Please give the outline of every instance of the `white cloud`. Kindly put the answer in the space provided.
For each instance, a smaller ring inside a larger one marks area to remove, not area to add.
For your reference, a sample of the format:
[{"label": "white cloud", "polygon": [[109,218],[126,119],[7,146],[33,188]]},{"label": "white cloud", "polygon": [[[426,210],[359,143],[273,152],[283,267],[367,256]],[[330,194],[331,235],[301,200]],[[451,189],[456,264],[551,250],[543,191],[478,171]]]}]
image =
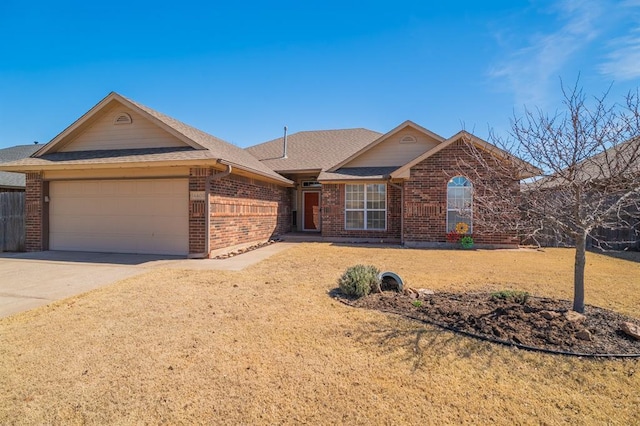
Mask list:
[{"label": "white cloud", "polygon": [[557,90],[558,79],[563,69],[572,59],[576,54],[592,42],[598,35],[598,20],[606,11],[603,2],[599,0],[565,0],[555,4],[552,10],[552,16],[556,17],[560,24],[554,30],[530,36],[524,46],[507,53],[505,59],[490,71],[490,76],[499,79],[505,80],[510,90],[514,93],[516,104],[532,106],[545,107],[551,90]]},{"label": "white cloud", "polygon": [[[638,25],[628,35],[614,39],[609,45],[611,50],[606,56],[606,60],[599,68],[600,72],[605,75],[621,81],[640,78],[640,25]],[[640,7],[640,1],[637,1],[635,7]]]}]

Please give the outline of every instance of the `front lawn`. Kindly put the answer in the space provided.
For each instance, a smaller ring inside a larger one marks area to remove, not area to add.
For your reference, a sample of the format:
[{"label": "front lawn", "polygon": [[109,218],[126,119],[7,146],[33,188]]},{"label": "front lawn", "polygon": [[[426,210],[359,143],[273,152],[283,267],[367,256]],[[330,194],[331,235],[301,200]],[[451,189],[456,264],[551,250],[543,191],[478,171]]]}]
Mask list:
[{"label": "front lawn", "polygon": [[[346,306],[329,296],[346,267],[362,262],[398,273],[412,287],[445,291],[475,291],[522,290],[537,296],[571,299],[573,251],[565,249],[506,251],[451,251],[356,247],[303,243],[241,272],[156,270],[89,293],[0,321],[0,424],[143,424],[266,424],[440,424],[445,423],[640,424],[640,362],[636,360],[591,360],[533,353],[483,342],[388,314]],[[640,318],[640,258],[620,259],[591,253],[587,254],[586,303]]]}]

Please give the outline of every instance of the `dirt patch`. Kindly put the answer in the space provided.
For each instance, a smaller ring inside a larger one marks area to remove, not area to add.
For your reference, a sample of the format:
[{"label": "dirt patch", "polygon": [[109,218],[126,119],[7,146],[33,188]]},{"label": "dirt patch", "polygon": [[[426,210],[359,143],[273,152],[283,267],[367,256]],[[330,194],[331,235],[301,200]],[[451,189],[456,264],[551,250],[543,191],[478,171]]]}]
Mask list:
[{"label": "dirt patch", "polygon": [[620,323],[626,321],[638,324],[637,319],[624,316],[612,311],[592,306],[586,306],[584,316],[571,312],[571,302],[549,298],[529,297],[523,304],[508,298],[501,298],[491,293],[446,293],[407,295],[391,291],[386,291],[355,300],[341,299],[352,306],[390,312],[446,327],[458,331],[508,344],[518,345],[552,351],[594,355],[615,354],[640,354],[640,342],[626,335],[620,328]]}]

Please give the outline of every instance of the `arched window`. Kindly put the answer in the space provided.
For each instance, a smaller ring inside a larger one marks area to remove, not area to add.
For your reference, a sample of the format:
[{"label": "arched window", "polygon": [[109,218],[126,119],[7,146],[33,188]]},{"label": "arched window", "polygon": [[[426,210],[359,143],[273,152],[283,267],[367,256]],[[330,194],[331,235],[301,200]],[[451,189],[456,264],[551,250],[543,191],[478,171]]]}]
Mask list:
[{"label": "arched window", "polygon": [[[456,226],[460,223],[466,224],[468,228],[467,233],[472,233],[472,196],[473,188],[471,182],[466,178],[462,176],[456,176],[449,180],[447,187],[447,232],[456,231]],[[458,229],[465,228],[462,224]]]}]

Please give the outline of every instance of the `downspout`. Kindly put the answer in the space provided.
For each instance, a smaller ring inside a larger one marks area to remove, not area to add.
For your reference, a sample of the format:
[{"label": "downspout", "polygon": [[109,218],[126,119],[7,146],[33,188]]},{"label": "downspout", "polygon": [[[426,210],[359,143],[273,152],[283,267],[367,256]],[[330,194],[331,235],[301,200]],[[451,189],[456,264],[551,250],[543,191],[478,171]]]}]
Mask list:
[{"label": "downspout", "polygon": [[401,224],[400,222],[401,227],[400,232],[401,230],[401,245],[405,246],[404,245],[405,241],[404,240],[404,187],[400,185],[391,182],[391,178],[389,176],[389,185],[390,185],[400,190],[401,196]]},{"label": "downspout", "polygon": [[[206,237],[205,244],[205,258],[210,258],[210,240],[211,236],[210,223],[211,206],[210,197],[212,182],[216,180],[219,180],[230,175],[232,171],[232,166],[226,163],[226,169],[225,171],[207,176],[206,180],[205,189],[206,214],[205,223],[206,232],[205,233]],[[222,164],[221,160],[219,158],[217,163]]]}]

